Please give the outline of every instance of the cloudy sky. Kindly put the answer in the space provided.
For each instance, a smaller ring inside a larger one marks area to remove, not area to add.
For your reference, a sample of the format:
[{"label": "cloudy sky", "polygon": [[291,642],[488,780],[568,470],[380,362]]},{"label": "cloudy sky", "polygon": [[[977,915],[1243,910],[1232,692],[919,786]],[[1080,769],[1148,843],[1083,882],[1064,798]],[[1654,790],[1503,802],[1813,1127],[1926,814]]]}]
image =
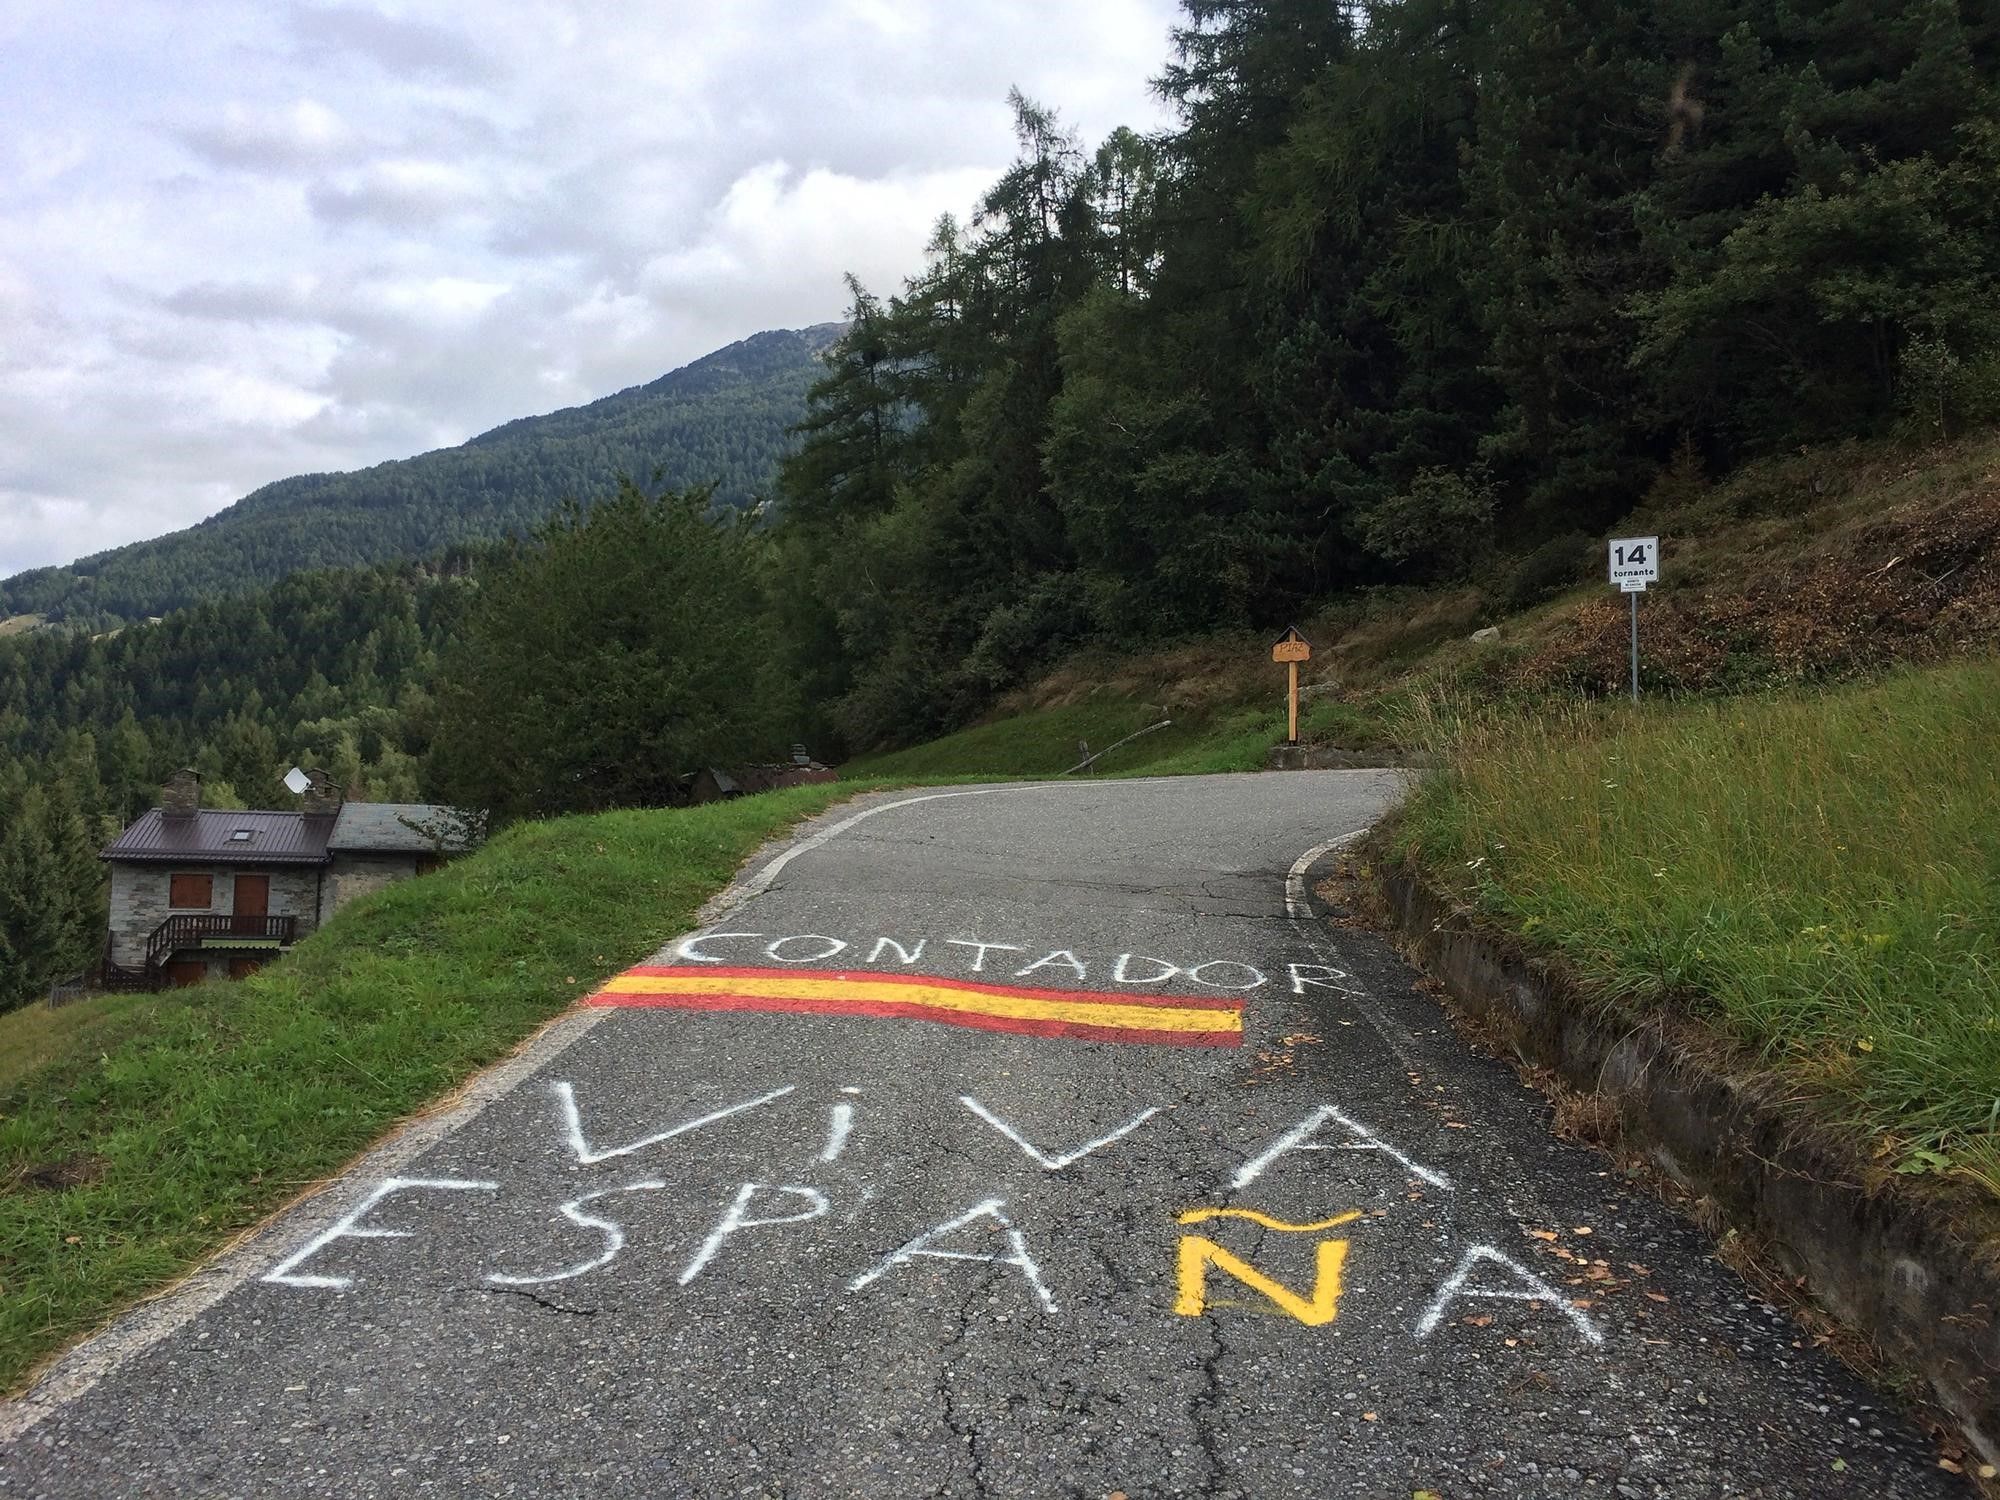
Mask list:
[{"label": "cloudy sky", "polygon": [[267,481],[303,471],[346,469],[458,442],[506,419],[579,403],[649,379],[748,333],[838,317],[845,269],[888,290],[913,268],[936,215],[965,210],[1011,155],[1009,85],[1058,108],[1090,145],[1121,123],[1147,129],[1162,119],[1146,85],[1165,57],[1170,0],[359,0],[5,0],[0,19],[0,576],[186,526]]}]

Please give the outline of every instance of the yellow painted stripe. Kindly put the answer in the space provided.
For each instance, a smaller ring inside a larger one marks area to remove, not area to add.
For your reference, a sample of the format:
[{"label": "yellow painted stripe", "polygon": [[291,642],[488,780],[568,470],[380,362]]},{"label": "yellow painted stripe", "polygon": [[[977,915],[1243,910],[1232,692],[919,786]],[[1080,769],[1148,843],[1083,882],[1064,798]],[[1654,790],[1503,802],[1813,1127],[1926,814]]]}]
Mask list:
[{"label": "yellow painted stripe", "polygon": [[876,1001],[954,1010],[1018,1019],[1052,1020],[1129,1030],[1207,1033],[1242,1030],[1240,1011],[1067,1001],[941,986],[797,977],[658,976],[618,975],[603,986],[604,992],[619,994],[730,994],[760,998]]},{"label": "yellow painted stripe", "polygon": [[1255,1210],[1211,1207],[1186,1211],[1177,1217],[1177,1223],[1192,1224],[1216,1218],[1236,1218],[1248,1220],[1273,1230],[1288,1232],[1310,1232],[1326,1230],[1357,1220],[1362,1216],[1359,1210],[1349,1211],[1324,1220],[1305,1224],[1296,1224],[1278,1220]]}]

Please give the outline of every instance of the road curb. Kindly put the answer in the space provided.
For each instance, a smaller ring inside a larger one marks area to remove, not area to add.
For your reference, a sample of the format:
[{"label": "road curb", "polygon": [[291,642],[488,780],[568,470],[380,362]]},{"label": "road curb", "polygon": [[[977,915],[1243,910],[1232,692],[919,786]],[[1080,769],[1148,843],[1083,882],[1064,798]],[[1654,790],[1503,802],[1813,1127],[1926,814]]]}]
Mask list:
[{"label": "road curb", "polygon": [[1813,1125],[1766,1084],[1726,1073],[1664,1021],[1613,1016],[1562,975],[1523,954],[1415,872],[1376,863],[1376,883],[1396,932],[1414,958],[1466,1011],[1503,1029],[1521,1058],[1610,1103],[1627,1138],[1678,1181],[1718,1202],[1729,1224],[1754,1232],[1792,1261],[1814,1295],[1841,1322],[1872,1340],[1899,1365],[1922,1377],[1986,1463],[2000,1464],[2000,1239],[1982,1239],[1946,1221],[1925,1194],[1872,1171],[1845,1150],[1813,1137]]},{"label": "road curb", "polygon": [[1434,769],[1439,763],[1435,755],[1422,751],[1380,750],[1351,750],[1337,747],[1305,745],[1279,745],[1271,747],[1267,760],[1269,770],[1354,769]]}]

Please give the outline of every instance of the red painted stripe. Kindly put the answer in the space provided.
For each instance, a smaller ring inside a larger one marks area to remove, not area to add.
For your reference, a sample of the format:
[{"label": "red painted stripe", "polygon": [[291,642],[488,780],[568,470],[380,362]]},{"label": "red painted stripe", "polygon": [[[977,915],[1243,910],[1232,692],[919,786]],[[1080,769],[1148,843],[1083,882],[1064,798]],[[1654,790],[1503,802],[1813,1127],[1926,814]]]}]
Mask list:
[{"label": "red painted stripe", "polygon": [[792,967],[772,968],[729,967],[691,964],[671,966],[635,966],[618,976],[733,978],[796,978],[945,987],[983,993],[1060,1001],[1228,1011],[1241,1011],[1244,1001],[1220,997],[1053,989],[1004,985],[940,975],[863,969],[835,971]]},{"label": "red painted stripe", "polygon": [[916,1019],[991,1031],[1103,1041],[1189,1046],[1240,1047],[1240,1031],[1174,1032],[1132,1027],[1112,1027],[1050,1019],[1014,1018],[892,1001],[760,997],[731,994],[636,994],[599,992],[587,998],[586,1005],[602,1008],[666,1008],[713,1012],[737,1011],[810,1013]]}]

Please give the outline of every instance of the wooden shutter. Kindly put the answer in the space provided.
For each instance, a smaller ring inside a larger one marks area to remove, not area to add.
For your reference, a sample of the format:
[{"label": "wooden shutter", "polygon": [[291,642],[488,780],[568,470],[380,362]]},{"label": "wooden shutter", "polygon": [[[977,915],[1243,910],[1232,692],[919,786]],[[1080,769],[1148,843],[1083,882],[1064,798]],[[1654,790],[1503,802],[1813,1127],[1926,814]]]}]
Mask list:
[{"label": "wooden shutter", "polygon": [[174,909],[209,909],[213,904],[213,878],[210,874],[175,873],[170,876],[170,907]]}]

